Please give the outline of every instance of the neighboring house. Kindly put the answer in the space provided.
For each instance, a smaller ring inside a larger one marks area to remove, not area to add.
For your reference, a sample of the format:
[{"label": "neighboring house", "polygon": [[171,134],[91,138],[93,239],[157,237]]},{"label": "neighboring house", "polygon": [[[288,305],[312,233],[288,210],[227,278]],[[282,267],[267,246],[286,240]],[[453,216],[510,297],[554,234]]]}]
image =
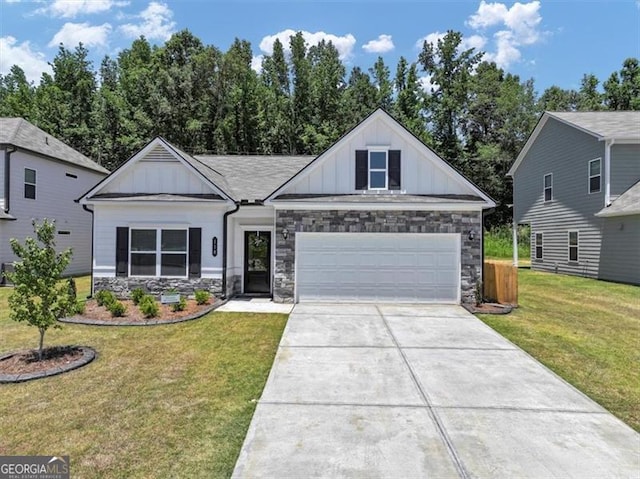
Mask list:
[{"label": "neighboring house", "polygon": [[531,228],[531,259],[533,269],[558,272],[640,285],[640,111],[630,112],[545,112],[509,172],[513,178],[514,198],[514,224],[529,224]]},{"label": "neighboring house", "polygon": [[91,269],[92,215],[73,200],[105,177],[108,171],[82,154],[45,132],[21,118],[0,118],[0,265],[6,269],[16,259],[11,250],[9,240],[15,238],[21,241],[34,234],[32,223],[33,219],[41,221],[45,218],[56,220],[57,234],[55,241],[59,249],[72,248],[73,258],[65,273],[72,275],[89,273]]},{"label": "neighboring house", "polygon": [[200,287],[218,294],[268,294],[278,302],[317,301],[402,301],[459,303],[473,301],[482,273],[482,234],[483,212],[496,204],[385,112],[379,108],[318,157],[220,156],[191,156],[157,137],[79,200],[95,210],[93,289],[110,289],[125,297],[134,287],[143,287],[155,294],[171,287],[189,293]]}]

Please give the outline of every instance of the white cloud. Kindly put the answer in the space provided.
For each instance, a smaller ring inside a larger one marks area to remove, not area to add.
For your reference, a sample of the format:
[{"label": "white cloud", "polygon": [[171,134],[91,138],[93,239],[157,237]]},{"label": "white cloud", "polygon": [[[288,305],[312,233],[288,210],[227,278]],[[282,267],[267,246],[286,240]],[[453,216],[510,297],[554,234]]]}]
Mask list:
[{"label": "white cloud", "polygon": [[255,71],[256,73],[260,74],[262,71],[262,62],[264,58],[264,55],[256,55],[258,56],[253,56],[251,62],[251,69]]},{"label": "white cloud", "polygon": [[[320,31],[313,33],[305,31],[301,31],[304,38],[308,46],[317,45],[321,40],[330,41],[338,51],[341,60],[345,60],[351,57],[356,41],[355,37],[351,33],[343,36],[338,36]],[[259,47],[261,51],[268,55],[273,54],[273,45],[276,39],[279,39],[283,46],[285,52],[290,53],[290,37],[295,35],[298,31],[288,29],[272,35],[265,36],[260,43]]]},{"label": "white cloud", "polygon": [[79,15],[84,15],[105,12],[114,7],[126,6],[130,3],[127,1],[101,0],[55,0],[48,6],[37,9],[35,13],[51,15],[55,17],[69,18],[73,18]]},{"label": "white cloud", "polygon": [[368,53],[386,53],[393,50],[395,46],[392,40],[392,35],[380,34],[377,39],[368,42],[361,47]]},{"label": "white cloud", "polygon": [[8,73],[13,65],[18,65],[23,69],[28,80],[38,83],[43,72],[52,73],[52,68],[47,62],[43,53],[33,50],[29,42],[25,41],[19,44],[15,38],[10,36],[0,37],[0,72],[4,75]]},{"label": "white cloud", "polygon": [[432,79],[431,75],[426,75],[418,78],[418,82],[421,89],[425,92],[431,94],[439,89],[439,85],[435,83],[432,83]]},{"label": "white cloud", "polygon": [[112,30],[111,24],[107,23],[93,26],[88,23],[71,23],[69,22],[64,24],[60,31],[56,33],[48,45],[50,47],[56,46],[62,43],[66,46],[75,46],[80,42],[89,47],[94,46],[107,46],[108,40],[108,36]]},{"label": "white cloud", "polygon": [[417,49],[422,50],[424,42],[426,42],[437,46],[437,42],[445,37],[446,33],[442,33],[437,31],[429,34],[424,37],[422,37],[416,41],[415,46]]},{"label": "white cloud", "polygon": [[540,14],[540,1],[534,1],[527,3],[521,3],[517,2],[509,8],[503,3],[488,3],[483,0],[475,13],[465,23],[475,30],[485,30],[491,27],[501,28],[493,34],[497,51],[487,54],[486,58],[494,61],[501,67],[505,68],[512,64],[521,60],[522,55],[519,47],[536,44],[543,38],[544,34],[539,28],[542,18]]},{"label": "white cloud", "polygon": [[147,8],[136,17],[142,21],[136,24],[130,23],[122,25],[119,28],[125,35],[132,38],[136,38],[142,35],[149,39],[166,40],[174,33],[176,24],[172,19],[173,13],[166,4],[157,2],[150,2]]}]

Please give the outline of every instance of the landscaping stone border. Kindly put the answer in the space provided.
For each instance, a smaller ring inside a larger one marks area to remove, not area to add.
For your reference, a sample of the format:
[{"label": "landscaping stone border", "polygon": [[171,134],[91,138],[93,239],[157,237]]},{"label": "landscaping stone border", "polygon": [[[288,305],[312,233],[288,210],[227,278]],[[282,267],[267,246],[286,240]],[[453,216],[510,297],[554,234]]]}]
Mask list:
[{"label": "landscaping stone border", "polygon": [[213,304],[199,312],[188,316],[169,320],[161,320],[150,318],[149,320],[142,322],[122,320],[115,321],[107,320],[99,320],[87,318],[83,316],[77,316],[59,319],[58,321],[63,323],[89,325],[96,326],[148,326],[163,325],[179,323],[198,319],[216,309],[226,303],[228,300],[220,300],[213,303]]},{"label": "landscaping stone border", "polygon": [[[93,348],[86,346],[72,346],[82,351],[83,355],[82,357],[64,366],[57,366],[48,370],[29,373],[17,374],[0,374],[0,383],[18,383],[57,375],[77,369],[90,363],[97,357],[97,353]],[[0,357],[0,361],[20,353],[25,351],[14,351]]]}]

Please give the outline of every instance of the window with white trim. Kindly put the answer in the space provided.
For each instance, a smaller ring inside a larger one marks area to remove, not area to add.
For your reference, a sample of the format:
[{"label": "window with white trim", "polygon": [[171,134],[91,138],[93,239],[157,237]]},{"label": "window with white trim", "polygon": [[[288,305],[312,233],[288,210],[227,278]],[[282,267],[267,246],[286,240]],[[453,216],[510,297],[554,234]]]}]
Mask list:
[{"label": "window with white trim", "polygon": [[544,202],[548,202],[552,201],[553,195],[553,190],[552,192],[553,187],[552,174],[546,174],[544,177],[543,186],[544,184]]},{"label": "window with white trim", "polygon": [[600,158],[589,161],[589,194],[601,192],[601,159]]},{"label": "window with white trim", "polygon": [[536,233],[535,236],[535,259],[543,259],[543,233]]},{"label": "window with white trim", "polygon": [[579,231],[568,231],[568,260],[571,262],[578,262],[579,254]]},{"label": "window with white trim", "polygon": [[24,198],[29,199],[36,199],[36,170],[28,168],[24,168]]},{"label": "window with white trim", "polygon": [[388,169],[388,155],[386,150],[383,151],[379,150],[369,151],[369,189],[377,190],[376,189],[386,190],[388,177],[387,173]]},{"label": "window with white trim", "polygon": [[130,276],[187,277],[188,251],[187,229],[131,229],[130,237]]}]

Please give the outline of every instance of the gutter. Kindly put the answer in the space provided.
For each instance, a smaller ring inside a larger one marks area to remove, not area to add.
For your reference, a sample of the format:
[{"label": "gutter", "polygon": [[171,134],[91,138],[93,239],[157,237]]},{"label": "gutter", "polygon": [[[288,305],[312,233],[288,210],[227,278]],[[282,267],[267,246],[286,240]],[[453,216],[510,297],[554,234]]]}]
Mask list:
[{"label": "gutter", "polygon": [[90,272],[91,280],[91,286],[90,293],[87,297],[87,299],[93,298],[94,290],[94,248],[94,232],[95,220],[94,211],[88,208],[86,204],[82,204],[83,209],[88,212],[92,215],[92,219],[91,238],[92,238],[91,245],[91,274]]},{"label": "gutter", "polygon": [[227,256],[228,248],[227,240],[228,236],[228,217],[238,211],[240,207],[240,202],[234,201],[235,208],[224,213],[223,218],[223,255],[222,278],[222,298],[223,300],[227,299],[227,274],[228,260]]},{"label": "gutter", "polygon": [[17,151],[17,147],[10,145],[5,150],[4,175],[4,212],[9,215],[10,209],[10,170],[11,154]]}]

